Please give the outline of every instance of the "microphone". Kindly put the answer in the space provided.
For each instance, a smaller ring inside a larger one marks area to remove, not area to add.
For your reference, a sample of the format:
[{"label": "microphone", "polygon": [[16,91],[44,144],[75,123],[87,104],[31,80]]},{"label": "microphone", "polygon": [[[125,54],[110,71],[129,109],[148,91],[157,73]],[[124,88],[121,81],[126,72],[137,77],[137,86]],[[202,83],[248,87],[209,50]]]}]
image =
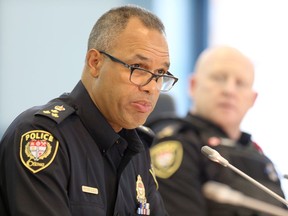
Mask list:
[{"label": "microphone", "polygon": [[281,208],[265,202],[246,196],[242,193],[238,191],[233,189],[227,185],[219,183],[219,182],[210,181],[204,184],[202,189],[205,196],[205,197],[214,201],[217,202],[224,204],[231,204],[236,206],[240,206],[252,209],[263,212],[268,214],[280,216],[288,216],[288,211],[285,210]]},{"label": "microphone", "polygon": [[240,175],[255,185],[270,195],[279,201],[287,206],[288,205],[288,201],[283,198],[260,183],[243,172],[238,169],[234,166],[229,163],[229,161],[222,157],[217,151],[213,149],[208,146],[203,146],[201,149],[202,154],[203,154],[211,160],[231,169],[232,170]]},{"label": "microphone", "polygon": [[201,152],[211,160],[215,162],[219,163],[225,167],[227,167],[229,164],[229,162],[224,158],[215,150],[207,146],[203,146],[201,149]]}]

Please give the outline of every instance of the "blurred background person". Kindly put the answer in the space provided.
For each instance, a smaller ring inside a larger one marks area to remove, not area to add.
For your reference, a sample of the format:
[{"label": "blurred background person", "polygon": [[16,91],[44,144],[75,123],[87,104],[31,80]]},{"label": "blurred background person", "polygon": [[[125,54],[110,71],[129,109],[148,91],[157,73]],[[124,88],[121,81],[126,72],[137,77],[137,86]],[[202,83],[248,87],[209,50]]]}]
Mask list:
[{"label": "blurred background person", "polygon": [[262,150],[252,139],[250,134],[241,131],[240,125],[247,111],[254,105],[257,95],[253,88],[254,78],[254,67],[250,59],[238,50],[228,46],[218,46],[205,50],[199,57],[196,63],[194,72],[189,82],[190,86],[189,92],[193,103],[186,117],[182,118],[170,118],[155,120],[149,125],[158,134],[154,145],[151,149],[151,157],[159,184],[159,189],[169,213],[173,215],[222,216],[252,216],[266,215],[254,210],[227,204],[220,204],[207,199],[202,192],[202,186],[209,181],[215,181],[226,184],[236,190],[240,191],[246,195],[272,204],[281,207],[285,207],[282,203],[269,195],[236,173],[229,169],[211,161],[201,154],[201,148],[206,145],[214,148],[233,165],[272,190],[284,198],[278,176],[272,162],[264,155]]}]

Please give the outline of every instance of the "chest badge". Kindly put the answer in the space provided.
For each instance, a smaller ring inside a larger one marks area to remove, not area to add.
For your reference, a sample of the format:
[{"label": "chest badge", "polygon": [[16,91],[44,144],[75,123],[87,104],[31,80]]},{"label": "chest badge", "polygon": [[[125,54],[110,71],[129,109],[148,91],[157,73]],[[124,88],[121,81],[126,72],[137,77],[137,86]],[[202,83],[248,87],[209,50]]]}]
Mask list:
[{"label": "chest badge", "polygon": [[136,186],[136,190],[137,196],[136,196],[138,203],[137,214],[140,215],[150,215],[150,206],[148,202],[147,204],[147,201],[145,193],[145,188],[144,184],[140,175],[137,176]]},{"label": "chest badge", "polygon": [[34,173],[36,173],[44,169],[50,165],[54,159],[56,155],[58,148],[59,143],[49,132],[41,130],[33,130],[26,133],[21,136],[20,147],[20,159],[24,166]]}]

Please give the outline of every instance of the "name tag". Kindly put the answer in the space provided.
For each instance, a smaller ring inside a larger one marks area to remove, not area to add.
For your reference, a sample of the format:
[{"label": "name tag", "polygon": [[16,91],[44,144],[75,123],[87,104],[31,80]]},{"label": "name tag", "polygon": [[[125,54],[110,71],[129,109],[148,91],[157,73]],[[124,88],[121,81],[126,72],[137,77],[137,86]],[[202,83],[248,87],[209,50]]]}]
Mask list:
[{"label": "name tag", "polygon": [[98,194],[98,188],[97,188],[86,186],[83,185],[82,187],[82,191],[86,193],[94,194]]}]

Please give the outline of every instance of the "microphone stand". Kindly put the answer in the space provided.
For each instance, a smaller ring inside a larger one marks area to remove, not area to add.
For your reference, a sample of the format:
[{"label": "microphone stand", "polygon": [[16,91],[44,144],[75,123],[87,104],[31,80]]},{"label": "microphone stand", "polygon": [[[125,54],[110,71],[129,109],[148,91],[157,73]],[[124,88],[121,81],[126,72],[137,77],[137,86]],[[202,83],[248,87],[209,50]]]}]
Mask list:
[{"label": "microphone stand", "polygon": [[237,173],[248,180],[261,189],[275,198],[287,206],[288,205],[288,201],[284,199],[280,196],[266,187],[262,184],[257,181],[249,176],[243,172],[241,171],[237,168],[229,163],[227,166],[228,167],[233,170],[233,171]]},{"label": "microphone stand", "polygon": [[229,163],[229,161],[222,157],[217,151],[213,149],[208,146],[204,146],[201,148],[201,152],[211,160],[231,169],[232,170],[240,175],[267,193],[282,203],[287,206],[288,205],[288,201],[283,198],[265,186],[249,176],[234,166]]}]

